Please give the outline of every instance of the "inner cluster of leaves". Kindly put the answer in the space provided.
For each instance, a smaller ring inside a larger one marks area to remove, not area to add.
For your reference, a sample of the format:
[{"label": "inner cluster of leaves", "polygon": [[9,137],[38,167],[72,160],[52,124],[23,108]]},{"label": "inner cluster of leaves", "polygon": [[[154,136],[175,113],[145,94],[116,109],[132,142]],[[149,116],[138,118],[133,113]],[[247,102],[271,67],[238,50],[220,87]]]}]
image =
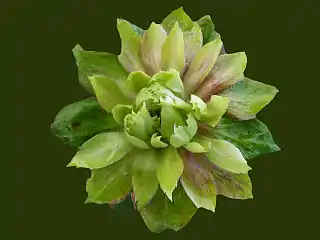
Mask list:
[{"label": "inner cluster of leaves", "polygon": [[250,168],[245,160],[264,154],[279,150],[266,126],[255,118],[256,114],[274,98],[278,90],[274,87],[243,77],[247,59],[245,53],[225,54],[220,36],[215,30],[210,17],[206,16],[194,22],[180,7],[167,16],[161,24],[152,23],[147,31],[119,18],[117,24],[123,47],[119,56],[111,54],[84,50],[78,45],[73,49],[78,67],[80,84],[96,97],[74,103],[61,110],[52,126],[54,133],[65,140],[72,146],[79,147],[78,151],[68,166],[72,166],[91,169],[91,177],[87,182],[86,188],[88,195],[86,202],[101,203],[112,203],[123,200],[130,192],[134,193],[134,203],[151,232],[160,232],[166,229],[178,230],[186,225],[198,208],[204,208],[215,212],[217,194],[236,199],[245,199],[252,198],[252,189],[248,172]]}]

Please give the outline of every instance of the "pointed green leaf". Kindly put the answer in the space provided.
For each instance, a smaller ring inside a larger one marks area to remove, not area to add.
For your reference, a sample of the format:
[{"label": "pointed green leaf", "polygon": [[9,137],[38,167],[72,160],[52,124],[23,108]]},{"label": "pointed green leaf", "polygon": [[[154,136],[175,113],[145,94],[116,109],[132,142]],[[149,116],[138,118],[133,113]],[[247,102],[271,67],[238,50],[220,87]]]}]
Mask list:
[{"label": "pointed green leaf", "polygon": [[140,47],[142,61],[148,74],[151,76],[161,70],[161,55],[162,47],[167,37],[166,31],[164,30],[160,24],[156,24],[152,22],[149,28],[144,34],[144,35],[142,39],[141,49]]},{"label": "pointed green leaf", "polygon": [[241,120],[246,120],[250,119],[255,118],[257,113],[263,108],[268,105],[278,92],[276,88],[270,85],[255,81],[248,78],[244,78],[244,79],[240,81],[230,88],[218,94],[221,96],[228,97],[230,100],[230,102],[228,110],[228,114]]},{"label": "pointed green leaf", "polygon": [[201,29],[198,23],[195,22],[193,28],[189,31],[184,32],[184,38],[185,54],[185,58],[186,66],[192,61],[198,51],[200,51],[201,48],[203,44],[203,39]]},{"label": "pointed green leaf", "polygon": [[175,188],[176,188],[178,180],[181,175],[183,171],[183,163],[176,149],[172,147],[168,147],[162,150],[161,151],[161,155],[159,158],[157,170],[157,177],[161,188],[171,201],[172,201],[172,193]]},{"label": "pointed green leaf", "polygon": [[161,135],[168,140],[169,140],[174,131],[174,126],[180,126],[184,125],[184,119],[179,109],[177,109],[171,106],[167,105],[168,106],[162,106],[161,111]]},{"label": "pointed green leaf", "polygon": [[87,141],[81,146],[76,154],[68,165],[68,167],[73,166],[80,168],[84,168],[95,169],[102,168],[112,164],[122,159],[127,153],[131,151],[132,147],[130,143],[127,139],[124,133],[120,132],[110,132],[106,133],[101,133],[96,135]]},{"label": "pointed green leaf", "polygon": [[193,93],[202,83],[214,65],[217,59],[220,52],[222,46],[222,42],[220,38],[215,39],[215,40],[208,43],[202,47],[200,51],[196,54],[189,67],[185,75],[184,80],[184,85],[186,93],[189,94]]},{"label": "pointed green leaf", "polygon": [[126,97],[120,89],[117,84],[108,77],[99,75],[98,77],[98,75],[96,76],[89,77],[90,82],[92,85],[96,96],[100,104],[106,111],[111,112],[113,107],[117,105],[118,104],[130,105],[132,102],[132,100]]},{"label": "pointed green leaf", "polygon": [[211,139],[211,148],[209,152],[205,153],[205,154],[212,163],[225,170],[234,173],[247,173],[251,168],[243,157],[239,149],[234,146],[233,144],[228,142],[224,140],[215,139]]},{"label": "pointed green leaf", "polygon": [[173,147],[178,148],[186,144],[190,141],[190,137],[187,130],[186,131],[186,127],[182,126],[177,126],[179,127],[174,126],[174,132],[170,139],[170,143]]},{"label": "pointed green leaf", "polygon": [[139,157],[136,158],[133,164],[132,171],[133,173],[132,178],[133,192],[134,190],[135,200],[139,208],[147,204],[153,197],[156,193],[158,189],[158,183],[156,171],[157,163],[157,152],[153,150],[144,150],[139,152]]},{"label": "pointed green leaf", "polygon": [[78,75],[80,83],[85,89],[91,93],[94,93],[93,89],[89,81],[88,77],[95,75],[101,75],[106,76],[121,85],[126,79],[128,74],[118,61],[117,56],[110,53],[101,52],[89,51],[84,50],[80,45],[76,45],[72,50],[73,54],[75,58],[78,69]]},{"label": "pointed green leaf", "polygon": [[136,71],[130,73],[126,82],[126,87],[134,92],[138,93],[142,88],[147,87],[150,83],[151,78],[143,72],[141,71]]},{"label": "pointed green leaf", "polygon": [[223,97],[215,95],[212,95],[210,101],[206,104],[198,97],[194,95],[191,95],[191,100],[190,102],[193,106],[194,112],[197,119],[207,123],[211,126],[213,127],[217,125],[221,118],[227,110],[228,106],[229,100],[227,97]]},{"label": "pointed green leaf", "polygon": [[144,71],[144,68],[139,56],[140,47],[141,43],[141,35],[136,30],[133,26],[132,24],[125,20],[121,19],[117,19],[117,27],[121,40],[121,52],[118,58],[123,67],[129,72],[138,71]]},{"label": "pointed green leaf", "polygon": [[184,146],[189,152],[198,153],[208,152],[209,151],[211,147],[211,143],[210,139],[202,137],[203,136],[196,136],[191,140],[193,141],[189,143]]},{"label": "pointed green leaf", "polygon": [[245,52],[241,52],[237,53],[220,55],[212,70],[208,75],[203,84],[197,91],[196,95],[203,99],[205,102],[209,99],[212,94],[218,93],[225,89],[226,89],[242,79],[243,79],[243,75],[246,67],[247,62],[247,58]]},{"label": "pointed green leaf", "polygon": [[200,26],[203,36],[203,44],[207,44],[209,42],[214,40],[218,38],[220,38],[220,34],[215,31],[215,27],[210,16],[208,15],[206,15],[199,19],[197,22]]},{"label": "pointed green leaf", "polygon": [[193,154],[185,154],[185,157],[183,158],[184,166],[184,171],[180,179],[182,185],[186,192],[189,197],[198,208],[204,208],[210,210],[214,212],[216,204],[216,189],[212,175],[209,170],[208,170],[198,162],[194,159]]},{"label": "pointed green leaf", "polygon": [[113,118],[112,114],[108,113],[100,107],[98,101],[92,98],[88,98],[83,100],[75,102],[64,107],[59,111],[55,118],[51,128],[52,133],[59,138],[72,147],[78,148],[82,144],[96,134],[105,131],[109,131],[116,130],[120,127]]},{"label": "pointed green leaf", "polygon": [[162,50],[161,65],[163,70],[167,70],[171,68],[176,69],[179,73],[183,69],[185,61],[184,50],[184,44],[183,33],[180,28],[178,23],[176,23],[170,32],[164,44],[163,45]]},{"label": "pointed green leaf", "polygon": [[132,105],[127,105],[117,104],[112,110],[113,117],[117,123],[121,125],[122,126],[124,126],[124,119],[126,116],[128,114],[132,112]]},{"label": "pointed green leaf", "polygon": [[185,98],[184,87],[178,71],[174,69],[170,69],[167,71],[161,71],[158,73],[152,76],[151,81],[151,83],[158,83],[166,87],[170,90],[176,94],[180,97]]},{"label": "pointed green leaf", "polygon": [[225,196],[229,198],[238,199],[251,199],[253,198],[252,191],[252,186],[251,181],[249,175],[244,173],[240,174],[236,174],[229,172],[226,171],[212,164],[213,166],[211,169],[216,187],[217,191],[217,194],[220,194]]},{"label": "pointed green leaf", "polygon": [[235,145],[242,153],[246,159],[251,159],[256,157],[262,155],[274,152],[280,151],[280,149],[274,141],[272,136],[269,130],[266,125],[257,119],[253,119],[245,121],[239,121],[232,119],[228,117],[223,117],[215,128],[207,129],[207,134],[210,138],[214,138],[221,139],[228,141]]},{"label": "pointed green leaf", "polygon": [[182,31],[190,31],[194,25],[194,24],[191,18],[184,12],[183,7],[179,7],[181,8],[176,9],[169,14],[161,23],[164,29],[168,32],[173,28],[177,21]]},{"label": "pointed green leaf", "polygon": [[133,152],[127,155],[120,161],[107,167],[91,170],[91,176],[88,180],[86,186],[86,190],[88,194],[86,201],[86,203],[91,203],[89,202],[100,204],[107,203],[111,201],[119,200],[130,192],[132,188],[132,176],[131,172]]},{"label": "pointed green leaf", "polygon": [[169,145],[168,144],[162,141],[161,140],[161,136],[157,136],[157,134],[153,134],[151,138],[151,145],[155,148],[165,148]]},{"label": "pointed green leaf", "polygon": [[148,205],[143,208],[140,213],[147,227],[153,232],[159,233],[167,229],[171,229],[177,231],[184,227],[190,221],[192,217],[196,212],[197,209],[187,195],[181,186],[177,186],[179,187],[173,192],[173,203],[166,197],[162,191],[158,191],[157,193]]}]

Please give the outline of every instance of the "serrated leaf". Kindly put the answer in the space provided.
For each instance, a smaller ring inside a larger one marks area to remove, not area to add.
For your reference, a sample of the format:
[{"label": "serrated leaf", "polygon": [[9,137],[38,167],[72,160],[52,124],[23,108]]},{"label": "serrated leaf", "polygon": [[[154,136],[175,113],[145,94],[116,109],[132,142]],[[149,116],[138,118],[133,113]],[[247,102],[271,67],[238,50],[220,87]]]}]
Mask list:
[{"label": "serrated leaf", "polygon": [[161,69],[161,55],[162,47],[167,37],[166,31],[164,30],[160,24],[156,24],[152,22],[149,28],[144,34],[142,41],[140,50],[141,54],[142,61],[146,70],[150,76],[160,71]]},{"label": "serrated leaf", "polygon": [[113,117],[117,123],[121,125],[122,126],[124,126],[124,118],[125,118],[127,114],[131,113],[132,111],[133,106],[131,105],[127,105],[117,104],[112,110]]},{"label": "serrated leaf", "polygon": [[270,85],[255,81],[248,78],[243,79],[230,88],[218,94],[221,96],[228,97],[230,101],[227,113],[232,116],[240,120],[246,120],[250,119],[255,118],[257,113],[263,108],[270,103],[275,96],[279,92],[276,88]]},{"label": "serrated leaf", "polygon": [[95,169],[102,168],[112,164],[122,159],[127,153],[131,151],[132,147],[130,143],[127,139],[124,133],[120,132],[110,132],[106,133],[100,133],[96,135],[87,141],[81,146],[76,154],[73,158],[71,162],[67,165],[68,167],[72,166],[80,168],[84,168]]},{"label": "serrated leaf", "polygon": [[86,98],[88,99],[81,100],[68,105],[64,107],[59,111],[54,120],[53,124],[51,124],[51,132],[56,136],[72,147],[78,148],[82,144],[96,134],[105,131],[111,131],[116,130],[120,127],[113,118],[112,114],[108,113],[100,107],[98,101],[92,98]]},{"label": "serrated leaf", "polygon": [[213,127],[217,125],[221,118],[225,113],[227,111],[229,100],[227,97],[223,97],[215,95],[212,95],[210,101],[206,104],[198,97],[194,95],[191,95],[191,98],[190,103],[191,103],[193,107],[194,113],[197,119],[208,124]]},{"label": "serrated leaf", "polygon": [[224,140],[216,139],[211,139],[211,146],[210,151],[206,152],[205,154],[211,162],[224,170],[234,173],[247,173],[251,168],[252,167],[248,166],[247,161],[243,158],[242,154],[239,149],[234,146],[233,144],[228,142]]},{"label": "serrated leaf", "polygon": [[162,47],[161,58],[161,65],[163,70],[167,70],[171,68],[176,69],[179,73],[183,69],[185,61],[184,48],[184,44],[183,33],[180,28],[178,23],[176,23],[169,33],[167,38]]},{"label": "serrated leaf", "polygon": [[169,145],[161,140],[161,136],[157,136],[157,134],[153,134],[151,138],[151,145],[155,148],[165,148]]},{"label": "serrated leaf", "polygon": [[88,78],[94,75],[101,75],[106,76],[111,79],[115,82],[120,85],[120,88],[124,90],[122,85],[125,81],[128,75],[128,74],[119,62],[116,55],[110,53],[102,52],[88,51],[84,50],[81,46],[77,44],[72,50],[73,54],[75,58],[78,69],[78,75],[80,83],[89,93],[94,93],[92,86]]},{"label": "serrated leaf", "polygon": [[214,165],[211,169],[216,187],[217,191],[217,194],[223,195],[229,198],[238,199],[251,199],[253,198],[252,191],[252,186],[251,181],[249,175],[244,173],[240,174],[236,174],[229,172],[226,171]]},{"label": "serrated leaf", "polygon": [[199,136],[195,136],[192,140],[192,142],[190,142],[184,146],[189,152],[198,153],[208,152],[210,150],[211,146],[211,141],[207,138],[201,137],[203,136],[197,135]]},{"label": "serrated leaf", "polygon": [[156,171],[157,163],[156,158],[157,160],[157,152],[153,150],[145,150],[139,152],[139,157],[136,158],[133,164],[132,171],[133,172],[132,177],[132,181],[133,189],[135,197],[135,200],[139,208],[146,205],[153,197],[156,193],[158,189],[158,183]]},{"label": "serrated leaf", "polygon": [[203,36],[203,44],[207,44],[209,42],[214,40],[218,38],[220,38],[220,34],[215,31],[215,27],[210,16],[208,15],[206,15],[199,19],[197,22],[199,25],[201,29]]},{"label": "serrated leaf", "polygon": [[254,119],[243,121],[239,121],[232,119],[228,117],[222,117],[218,125],[214,128],[210,128],[205,131],[210,138],[214,138],[221,139],[228,141],[235,145],[242,153],[246,159],[251,159],[256,157],[262,155],[274,152],[280,151],[280,149],[274,141],[272,136],[269,130],[265,124],[258,119]]},{"label": "serrated leaf", "polygon": [[126,83],[126,87],[134,92],[138,93],[142,88],[146,87],[151,84],[150,83],[151,77],[148,76],[148,75],[141,71],[134,71],[136,72],[131,72],[128,77]]},{"label": "serrated leaf", "polygon": [[183,7],[179,7],[181,8],[176,9],[169,14],[161,23],[164,29],[168,32],[173,28],[177,21],[182,31],[190,31],[194,25],[194,24],[191,18],[184,12]]},{"label": "serrated leaf", "polygon": [[242,79],[243,79],[243,75],[246,67],[247,62],[247,58],[245,52],[241,52],[237,53],[220,55],[218,59],[210,73],[209,73],[201,87],[197,90],[196,95],[206,101],[210,99],[211,95],[216,94],[227,88],[231,86]]},{"label": "serrated leaf", "polygon": [[184,77],[184,81],[183,82],[185,89],[186,94],[188,95],[192,93],[200,86],[211,70],[217,60],[219,54],[222,46],[222,42],[220,38],[218,38],[210,42],[203,46],[200,50],[195,56],[190,65]]},{"label": "serrated leaf", "polygon": [[213,177],[209,170],[208,170],[195,159],[193,154],[189,153],[185,153],[183,158],[184,166],[184,171],[180,179],[182,185],[186,192],[189,197],[198,208],[204,208],[210,210],[214,212],[216,204],[216,186],[215,188]]},{"label": "serrated leaf", "polygon": [[191,220],[192,216],[196,213],[197,209],[187,195],[180,185],[173,193],[173,203],[166,197],[162,191],[158,191],[154,198],[152,199],[150,203],[141,210],[140,213],[146,225],[150,231],[154,232],[159,233],[167,229],[171,229],[177,231],[184,227]]},{"label": "serrated leaf", "polygon": [[117,27],[121,40],[121,52],[118,58],[123,67],[129,72],[138,71],[145,71],[142,63],[140,59],[139,54],[141,42],[141,37],[140,32],[135,29],[132,24],[125,20],[121,19],[117,19]]},{"label": "serrated leaf", "polygon": [[160,151],[162,152],[160,157],[159,155],[159,159],[157,169],[157,177],[161,188],[171,201],[172,201],[172,193],[175,188],[176,188],[178,180],[181,175],[183,171],[183,163],[176,149],[170,146]]},{"label": "serrated leaf", "polygon": [[158,83],[164,86],[176,94],[180,97],[185,98],[184,87],[178,71],[174,69],[170,69],[167,71],[161,71],[151,77],[151,83]]},{"label": "serrated leaf", "polygon": [[108,77],[99,75],[96,75],[88,78],[90,82],[93,87],[95,94],[101,107],[105,109],[107,112],[111,112],[114,106],[118,104],[130,105],[133,101],[125,96],[117,84]]},{"label": "serrated leaf", "polygon": [[132,162],[134,155],[134,151],[124,157],[121,161],[106,167],[98,169],[91,170],[91,177],[87,180],[86,189],[88,196],[85,203],[96,203],[101,204],[106,203],[120,199],[131,191],[132,187],[132,176],[131,172]]}]

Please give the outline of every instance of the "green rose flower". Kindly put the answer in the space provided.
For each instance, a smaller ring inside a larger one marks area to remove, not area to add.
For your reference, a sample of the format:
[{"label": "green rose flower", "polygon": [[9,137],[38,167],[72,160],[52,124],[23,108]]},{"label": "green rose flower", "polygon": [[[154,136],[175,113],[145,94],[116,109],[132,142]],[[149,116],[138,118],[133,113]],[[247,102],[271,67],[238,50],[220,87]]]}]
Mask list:
[{"label": "green rose flower", "polygon": [[215,212],[216,200],[218,194],[235,199],[252,199],[252,187],[248,173],[251,169],[247,162],[251,158],[280,150],[274,141],[267,127],[260,121],[256,119],[256,114],[272,100],[278,91],[275,87],[252,80],[244,76],[247,60],[246,54],[242,52],[229,54],[225,53],[220,35],[216,31],[209,15],[194,22],[180,7],[168,15],[161,24],[152,23],[146,31],[122,19],[117,19],[117,26],[121,40],[122,47],[120,55],[83,50],[78,44],[73,50],[78,68],[79,80],[82,86],[96,96],[67,106],[58,113],[52,127],[53,133],[78,150],[68,166],[91,169],[91,176],[87,182],[86,189],[88,196],[86,202],[114,204],[120,202],[131,192],[133,196],[133,202],[148,228],[155,233],[167,229],[179,230],[187,224],[199,207]]}]

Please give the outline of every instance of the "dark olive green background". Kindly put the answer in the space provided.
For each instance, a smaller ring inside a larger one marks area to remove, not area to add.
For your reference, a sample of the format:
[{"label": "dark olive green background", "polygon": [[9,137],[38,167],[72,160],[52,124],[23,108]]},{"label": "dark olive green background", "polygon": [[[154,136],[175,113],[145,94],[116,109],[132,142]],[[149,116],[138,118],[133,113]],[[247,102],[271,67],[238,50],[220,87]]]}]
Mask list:
[{"label": "dark olive green background", "polygon": [[[17,114],[15,129],[19,134],[16,140],[21,143],[15,148],[16,159],[14,223],[15,231],[15,239],[67,239],[71,240],[130,239],[260,239],[310,239],[311,220],[308,205],[302,202],[311,195],[308,189],[309,182],[304,183],[312,167],[310,162],[320,160],[307,149],[310,145],[310,132],[304,131],[312,122],[305,123],[304,117],[311,109],[311,102],[303,88],[312,87],[312,83],[320,81],[311,73],[315,68],[311,68],[312,57],[307,57],[307,53],[314,48],[311,42],[311,19],[317,7],[309,5],[309,1],[298,2],[274,0],[252,0],[230,1],[225,0],[163,1],[139,1],[104,0],[100,1],[29,1],[14,5],[5,12],[6,18],[2,23],[12,38],[10,42],[15,44],[10,53],[15,65],[13,75],[18,74],[15,84],[15,103]],[[87,50],[104,51],[120,53],[120,41],[116,26],[116,18],[120,17],[130,21],[145,29],[153,21],[158,23],[173,10],[182,5],[192,19],[196,20],[205,14],[210,14],[215,23],[217,31],[221,34],[227,52],[246,51],[248,58],[246,75],[251,78],[277,87],[280,91],[276,97],[258,116],[270,129],[276,141],[283,150],[281,152],[259,157],[250,161],[253,186],[254,199],[245,201],[227,199],[219,196],[215,214],[200,209],[190,223],[182,230],[177,233],[169,231],[161,234],[154,234],[148,231],[137,212],[116,212],[109,209],[107,205],[83,204],[86,197],[85,182],[89,175],[87,170],[65,167],[75,152],[50,133],[50,126],[56,114],[63,106],[89,96],[78,83],[76,67],[71,50],[77,43]]]}]

